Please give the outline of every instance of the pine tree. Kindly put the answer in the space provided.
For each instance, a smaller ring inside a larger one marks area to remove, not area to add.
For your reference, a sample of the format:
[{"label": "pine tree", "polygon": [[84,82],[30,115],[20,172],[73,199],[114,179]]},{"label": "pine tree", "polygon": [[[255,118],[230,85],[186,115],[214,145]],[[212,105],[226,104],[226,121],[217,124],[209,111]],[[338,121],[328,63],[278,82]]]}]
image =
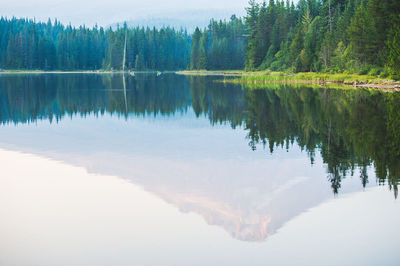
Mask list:
[{"label": "pine tree", "polygon": [[199,51],[198,58],[197,69],[207,69],[207,55],[208,37],[207,32],[208,31],[204,30],[199,42]]},{"label": "pine tree", "polygon": [[194,70],[195,69],[199,69],[198,66],[199,59],[200,55],[200,43],[201,33],[198,27],[196,27],[195,31],[192,37],[192,47],[191,54],[190,69]]},{"label": "pine tree", "polygon": [[245,21],[249,32],[247,36],[248,38],[248,45],[246,49],[246,60],[245,65],[247,69],[251,70],[257,68],[264,58],[258,54],[259,50],[259,40],[257,34],[257,25],[260,7],[254,0],[250,0],[249,3],[250,7],[246,8],[247,14]]},{"label": "pine tree", "polygon": [[347,30],[349,38],[350,44],[350,50],[353,57],[358,60],[363,64],[367,63],[371,64],[376,63],[378,50],[377,49],[377,40],[373,36],[377,36],[376,28],[368,14],[367,10],[364,5],[360,5],[357,9],[354,17],[351,21],[351,23]]},{"label": "pine tree", "polygon": [[[393,31],[392,36],[388,43],[389,51],[389,53],[387,65],[389,70],[389,74],[394,78],[400,79],[400,27],[396,27]],[[400,20],[400,15],[398,20],[399,22]]]}]

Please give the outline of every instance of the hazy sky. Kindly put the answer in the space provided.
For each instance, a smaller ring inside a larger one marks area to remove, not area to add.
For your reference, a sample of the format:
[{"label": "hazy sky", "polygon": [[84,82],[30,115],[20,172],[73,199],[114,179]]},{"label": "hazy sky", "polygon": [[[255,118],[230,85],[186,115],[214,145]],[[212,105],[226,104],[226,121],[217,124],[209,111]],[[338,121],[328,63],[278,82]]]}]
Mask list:
[{"label": "hazy sky", "polygon": [[77,25],[85,24],[91,26],[97,23],[102,26],[106,26],[112,23],[121,22],[125,20],[156,17],[181,18],[193,16],[195,9],[197,15],[202,14],[205,16],[214,16],[219,13],[223,16],[228,12],[240,15],[244,15],[244,8],[247,6],[248,0],[170,0],[166,1],[154,0],[54,0],[1,0],[0,16],[15,17],[27,17],[31,18],[35,17],[37,20],[46,21],[49,17],[53,19],[56,18],[62,22]]}]

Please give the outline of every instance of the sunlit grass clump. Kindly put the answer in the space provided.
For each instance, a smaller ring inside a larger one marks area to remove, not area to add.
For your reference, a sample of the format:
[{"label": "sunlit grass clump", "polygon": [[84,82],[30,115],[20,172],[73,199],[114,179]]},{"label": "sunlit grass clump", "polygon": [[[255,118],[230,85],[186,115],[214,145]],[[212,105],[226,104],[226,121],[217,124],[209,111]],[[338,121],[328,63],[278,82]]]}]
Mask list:
[{"label": "sunlit grass clump", "polygon": [[280,83],[297,84],[295,83],[315,84],[319,84],[332,83],[349,85],[360,84],[394,84],[396,81],[383,79],[376,76],[367,75],[349,74],[343,73],[337,74],[321,73],[307,72],[303,73],[289,74],[281,72],[276,72],[264,71],[262,72],[244,72],[241,78],[237,79],[226,80],[226,82],[238,83],[243,84],[259,84]]}]

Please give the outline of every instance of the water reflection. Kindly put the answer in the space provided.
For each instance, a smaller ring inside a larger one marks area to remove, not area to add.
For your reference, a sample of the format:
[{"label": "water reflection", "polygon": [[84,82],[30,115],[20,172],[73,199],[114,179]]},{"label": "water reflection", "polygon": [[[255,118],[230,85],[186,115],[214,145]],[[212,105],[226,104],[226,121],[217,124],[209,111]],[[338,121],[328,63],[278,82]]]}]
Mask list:
[{"label": "water reflection", "polygon": [[[118,75],[14,75],[0,77],[0,119],[3,131],[11,124],[25,124],[47,119],[65,126],[65,116],[85,122],[79,133],[83,141],[76,145],[76,133],[67,128],[49,130],[41,135],[37,132],[19,147],[32,147],[29,151],[35,151],[34,144],[44,140],[46,156],[84,167],[96,173],[116,175],[132,181],[178,207],[181,211],[198,213],[210,224],[221,226],[235,238],[248,241],[262,241],[294,217],[329,198],[333,194],[343,191],[342,184],[348,175],[360,172],[359,189],[368,184],[372,172],[367,170],[374,167],[379,184],[388,184],[396,196],[400,173],[400,138],[398,129],[400,125],[400,95],[367,90],[351,90],[280,86],[259,89],[247,88],[215,82],[215,78],[199,77],[186,77],[174,75],[125,77]],[[181,115],[188,115],[193,124],[196,118],[190,118],[191,112],[200,120],[205,118],[218,129],[221,123],[233,128],[242,127],[246,132],[236,144],[236,137],[223,142],[233,131],[224,127],[221,132],[209,128],[196,135],[200,128],[170,127],[172,121],[165,124],[128,123],[122,126],[118,123],[113,123],[115,115],[127,119],[131,116],[150,118],[167,117],[173,119]],[[284,147],[290,152],[278,158],[272,157],[268,160],[264,151],[256,150],[260,145],[276,156]],[[15,143],[23,128],[13,131],[15,139],[2,139],[2,143]],[[249,144],[247,153],[233,147]],[[305,159],[297,149],[305,150],[309,157]],[[172,150],[179,150],[183,157],[176,157]],[[322,164],[326,165],[327,180],[320,177],[325,175]],[[203,147],[206,141],[211,142],[208,147]],[[96,116],[103,115],[102,119],[92,119]]]},{"label": "water reflection", "polygon": [[164,75],[160,77],[153,75],[145,75],[134,78],[123,78],[119,75],[35,75],[22,76],[17,75],[0,77],[0,123],[21,123],[32,122],[38,119],[58,120],[67,115],[79,114],[83,116],[93,113],[97,115],[107,113],[122,115],[134,114],[138,116],[173,115],[177,112],[186,112],[191,106],[198,116],[203,115],[207,116],[211,124],[228,123],[234,128],[243,124],[248,132],[249,145],[253,150],[259,142],[268,147],[271,154],[276,146],[288,147],[294,142],[307,151],[312,163],[316,152],[320,152],[327,165],[333,192],[338,193],[343,178],[354,173],[355,168],[361,169],[361,182],[364,187],[368,183],[367,166],[375,165],[376,175],[381,184],[388,183],[396,195],[400,174],[400,112],[400,95],[396,93],[387,93],[371,90],[351,90],[298,87],[283,85],[260,89],[242,89],[236,86],[213,82],[215,78],[191,77],[190,82],[184,77],[173,75]]},{"label": "water reflection", "polygon": [[111,113],[120,115],[133,114],[143,116],[148,114],[157,115],[172,115],[178,112],[185,112],[190,105],[191,99],[190,91],[188,89],[189,84],[180,77],[173,75],[165,75],[158,79],[155,75],[145,75],[135,78],[126,78],[126,96],[124,92],[123,79],[122,75],[28,75],[24,76],[16,75],[0,77],[0,122],[5,123],[22,123],[31,122],[41,119],[58,120],[67,115],[77,114],[82,115]]},{"label": "water reflection", "polygon": [[367,167],[374,165],[377,178],[381,184],[388,183],[397,198],[400,173],[400,130],[400,93],[383,93],[378,91],[364,90],[353,90],[310,88],[305,87],[295,88],[288,86],[280,86],[261,90],[247,91],[246,96],[249,108],[248,116],[245,120],[246,128],[249,132],[250,145],[254,148],[256,143],[260,142],[268,146],[271,154],[276,146],[287,146],[295,141],[300,147],[308,152],[312,164],[316,151],[320,152],[324,161],[328,168],[328,176],[334,193],[338,193],[341,186],[341,180],[348,175],[353,175],[356,168],[361,170],[360,180],[364,188],[368,181]]}]

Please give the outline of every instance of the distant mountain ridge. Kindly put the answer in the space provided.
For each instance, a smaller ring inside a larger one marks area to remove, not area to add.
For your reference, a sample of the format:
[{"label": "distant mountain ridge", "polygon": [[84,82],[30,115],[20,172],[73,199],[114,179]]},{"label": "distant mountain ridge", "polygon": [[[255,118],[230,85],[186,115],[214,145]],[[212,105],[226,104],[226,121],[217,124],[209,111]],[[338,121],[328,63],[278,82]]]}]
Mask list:
[{"label": "distant mountain ridge", "polygon": [[[140,26],[138,27],[148,27],[152,28],[154,27],[158,29],[164,27],[172,27],[176,29],[181,29],[186,30],[190,33],[194,31],[196,27],[203,28],[207,27],[211,19],[220,20],[229,20],[232,15],[237,15],[235,16],[240,17],[245,14],[245,10],[229,9],[224,10],[216,9],[210,10],[192,10],[184,12],[183,11],[166,14],[159,14],[149,15],[145,17],[130,19],[126,21],[129,28]],[[108,26],[115,29],[123,26],[124,22],[114,23]]]}]

